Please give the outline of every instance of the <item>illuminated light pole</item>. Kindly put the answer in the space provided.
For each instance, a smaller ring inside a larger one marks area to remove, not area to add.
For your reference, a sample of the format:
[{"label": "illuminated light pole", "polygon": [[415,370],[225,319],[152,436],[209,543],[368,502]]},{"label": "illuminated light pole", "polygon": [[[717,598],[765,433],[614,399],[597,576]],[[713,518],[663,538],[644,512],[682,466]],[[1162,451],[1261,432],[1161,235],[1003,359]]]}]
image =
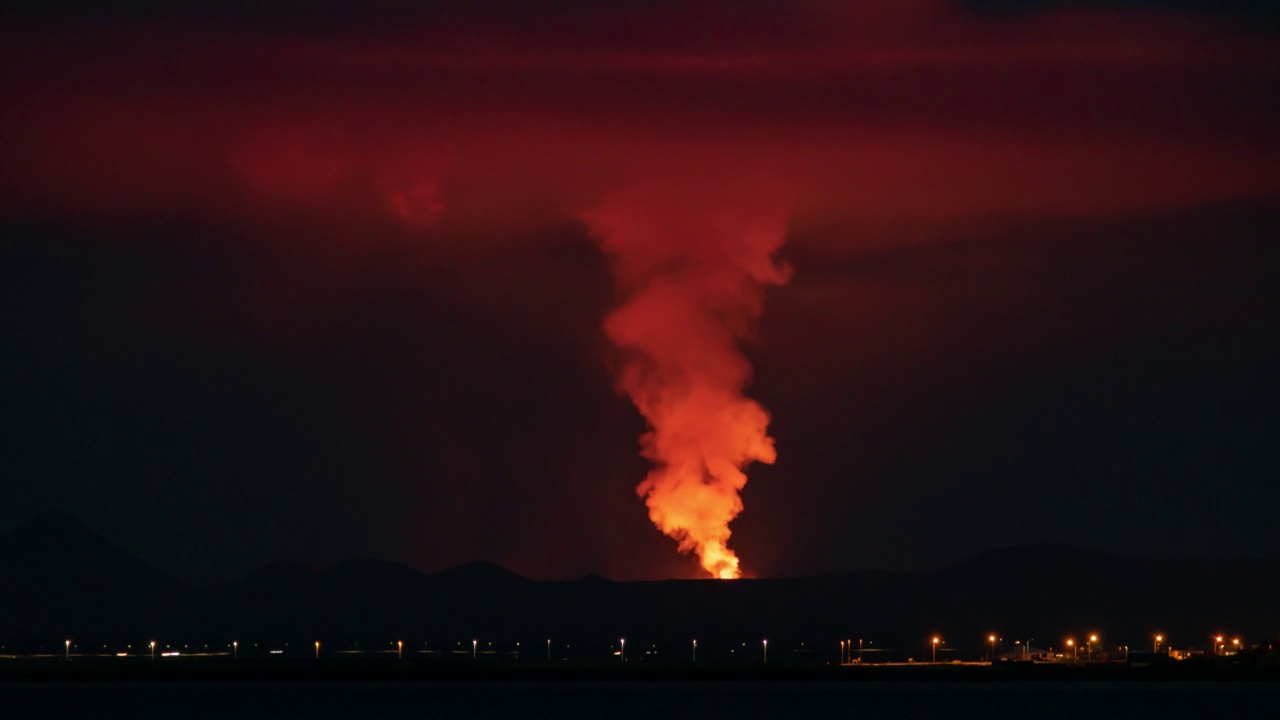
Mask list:
[{"label": "illuminated light pole", "polygon": [[767,639],[762,639],[762,662],[767,664],[767,653],[768,643]]},{"label": "illuminated light pole", "polygon": [[233,641],[232,645],[233,647],[233,659],[238,659],[238,641]]},{"label": "illuminated light pole", "polygon": [[1161,634],[1156,634],[1154,638],[1153,647],[1153,654],[1158,652],[1160,643],[1164,641],[1164,636]]},{"label": "illuminated light pole", "polygon": [[65,659],[69,661],[69,651],[71,644],[71,640],[65,640]]},{"label": "illuminated light pole", "polygon": [[319,641],[315,641],[314,645],[315,649],[315,658],[318,660],[320,656],[320,647],[321,643]]},{"label": "illuminated light pole", "polygon": [[1235,647],[1235,651],[1238,655],[1241,649],[1241,640],[1238,638],[1236,638],[1231,641]]},{"label": "illuminated light pole", "polygon": [[1069,637],[1066,641],[1067,646],[1072,649],[1073,655],[1073,662],[1078,662],[1078,646],[1076,646],[1074,640]]},{"label": "illuminated light pole", "polygon": [[156,641],[152,640],[149,644],[150,652],[150,656],[151,660],[154,660],[155,655]]},{"label": "illuminated light pole", "polygon": [[397,641],[397,646],[398,660],[402,659],[403,655],[403,641]]},{"label": "illuminated light pole", "polygon": [[1097,643],[1098,639],[1096,634],[1091,634],[1089,637],[1089,642],[1087,648],[1087,659],[1092,662],[1092,649],[1093,645]]},{"label": "illuminated light pole", "polygon": [[620,662],[625,663],[625,638],[620,638]]},{"label": "illuminated light pole", "polygon": [[841,665],[845,664],[846,655],[845,640],[839,641],[840,651],[840,657],[839,664]]},{"label": "illuminated light pole", "polygon": [[936,664],[936,654],[937,648],[940,642],[940,638],[938,636],[934,636],[931,643],[932,647],[932,662]]},{"label": "illuminated light pole", "polygon": [[861,665],[863,658],[863,639],[860,638],[858,642],[859,642],[859,653],[858,660]]},{"label": "illuminated light pole", "polygon": [[1214,638],[1215,642],[1214,649],[1214,654],[1216,655],[1220,654],[1220,647],[1223,642],[1223,636],[1219,635]]},{"label": "illuminated light pole", "polygon": [[990,661],[994,663],[995,655],[995,643],[997,638],[994,634],[990,634],[988,638],[990,645],[990,656],[989,654]]},{"label": "illuminated light pole", "polygon": [[696,662],[697,640],[693,638],[692,645],[692,662]]},{"label": "illuminated light pole", "polygon": [[547,660],[549,663],[551,660],[551,639],[548,638],[546,642]]},{"label": "illuminated light pole", "polygon": [[473,660],[477,660],[477,651],[478,641],[475,639],[473,639]]}]

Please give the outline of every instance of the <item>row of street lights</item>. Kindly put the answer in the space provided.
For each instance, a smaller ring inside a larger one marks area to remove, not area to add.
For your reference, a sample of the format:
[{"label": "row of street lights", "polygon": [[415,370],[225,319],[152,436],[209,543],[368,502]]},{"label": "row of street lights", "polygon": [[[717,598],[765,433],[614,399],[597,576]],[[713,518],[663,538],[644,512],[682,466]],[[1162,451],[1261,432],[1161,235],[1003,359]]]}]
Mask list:
[{"label": "row of street lights", "polygon": [[[1092,646],[1098,642],[1098,637],[1096,633],[1089,635],[1086,647],[1087,651],[1086,661],[1092,660]],[[1066,638],[1066,646],[1072,651],[1073,657],[1073,662],[1078,662],[1078,651],[1079,647],[1073,638]],[[1162,639],[1162,636],[1156,635],[1157,638]]]},{"label": "row of street lights", "polygon": [[[853,639],[840,640],[841,656],[840,664],[853,663],[853,643]],[[857,642],[858,662],[861,663],[863,658],[864,643],[864,639],[859,638]]]},{"label": "row of street lights", "polygon": [[[72,640],[66,639],[64,642],[64,659],[69,660],[70,654],[70,650],[72,646]],[[157,641],[151,640],[148,644],[149,657],[154,661]],[[238,659],[238,641],[232,641],[231,645],[233,657]],[[319,651],[319,641],[316,642],[317,656]]]},{"label": "row of street lights", "polygon": [[[1214,638],[1214,654],[1217,655],[1226,653],[1226,638],[1222,635],[1216,635]],[[1231,640],[1234,652],[1239,652],[1242,648],[1241,641],[1238,637]]]},{"label": "row of street lights", "polygon": [[[853,639],[839,641],[841,664],[852,663]],[[1227,643],[1224,635],[1211,636],[1214,642],[1213,651],[1215,655],[1225,654]],[[1099,639],[1097,633],[1090,633],[1086,643],[1086,661],[1093,660],[1093,649]],[[937,646],[945,644],[940,636],[934,635],[928,640],[931,651],[931,661],[937,663]],[[1072,656],[1073,662],[1078,662],[1079,645],[1072,636],[1064,641]],[[986,638],[989,645],[989,660],[994,663],[996,656],[996,643],[999,638],[993,633]],[[1165,641],[1165,635],[1156,632],[1153,637],[1153,653],[1158,653],[1160,647]],[[625,648],[626,638],[619,638],[619,654],[621,662],[626,662]],[[768,663],[768,639],[762,639],[762,662]],[[697,662],[698,640],[692,639],[691,660]],[[403,659],[404,641],[398,640],[395,644],[398,659]],[[64,657],[69,660],[72,641],[68,638],[64,644]],[[1016,644],[1023,645],[1023,655],[1030,657],[1031,639],[1024,644],[1020,641]],[[864,639],[858,638],[858,663],[862,662]],[[478,640],[472,639],[472,660],[478,659]],[[546,660],[551,661],[552,641],[549,637],[546,641]],[[1238,637],[1230,641],[1237,653],[1242,648],[1241,641]],[[153,640],[149,643],[150,658],[154,659],[157,642]],[[315,658],[320,659],[321,642],[317,640],[314,644]],[[238,658],[238,641],[232,641],[233,658]]]},{"label": "row of street lights", "polygon": [[[839,641],[841,664],[852,663],[853,639]],[[1093,656],[1093,649],[1100,639],[1096,633],[1090,633],[1086,643],[1086,660],[1091,660]],[[940,636],[934,635],[929,640],[931,651],[931,661],[937,663],[937,646],[946,644]],[[989,648],[989,660],[994,662],[996,654],[996,644],[999,639],[994,633],[987,637]],[[1073,654],[1073,661],[1078,661],[1079,646],[1073,638],[1069,637],[1064,641]],[[1224,635],[1215,635],[1215,654],[1220,654],[1225,651],[1226,644]],[[1158,633],[1153,636],[1153,653],[1157,653],[1165,638],[1164,634]],[[619,638],[619,654],[620,662],[626,662],[626,638]],[[768,639],[761,639],[762,662],[768,662]],[[862,661],[865,641],[860,637],[857,642],[858,662]],[[691,661],[697,662],[698,641],[693,639],[691,645]],[[1025,644],[1019,641],[1025,656],[1030,657],[1032,639],[1028,639]],[[546,659],[550,662],[552,642],[548,637],[546,641]],[[478,640],[472,640],[472,660],[477,659]],[[403,656],[403,641],[397,641],[397,655],[400,660]],[[1235,638],[1231,642],[1237,650],[1242,646],[1239,638]],[[317,640],[315,645],[318,658],[320,644]],[[153,654],[155,644],[153,640],[152,645]]]},{"label": "row of street lights", "polygon": [[[626,662],[625,648],[626,642],[626,638],[619,638],[619,652],[620,662]],[[768,639],[762,639],[762,662],[768,663]],[[697,662],[697,655],[698,643],[697,639],[693,639],[691,645],[691,661]],[[548,661],[550,658],[550,640],[548,640]]]}]

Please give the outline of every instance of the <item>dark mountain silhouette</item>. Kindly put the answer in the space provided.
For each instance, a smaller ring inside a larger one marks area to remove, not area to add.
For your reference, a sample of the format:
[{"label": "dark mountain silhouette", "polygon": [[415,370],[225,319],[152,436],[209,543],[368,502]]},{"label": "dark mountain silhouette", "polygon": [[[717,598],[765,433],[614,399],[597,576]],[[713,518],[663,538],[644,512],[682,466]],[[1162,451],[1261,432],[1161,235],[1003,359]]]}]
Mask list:
[{"label": "dark mountain silhouette", "polygon": [[613,582],[610,580],[602,576],[595,572],[590,572],[575,581],[580,584],[599,584]]},{"label": "dark mountain silhouette", "polygon": [[403,565],[367,559],[346,561],[317,572],[295,563],[274,563],[239,581],[195,589],[143,563],[62,513],[38,516],[0,539],[0,639],[12,644],[57,643],[63,636],[137,643],[158,636],[192,642],[245,641],[305,648],[318,638],[335,647],[402,640],[468,652],[471,638],[506,646],[541,647],[547,637],[606,657],[609,644],[628,637],[628,648],[683,657],[693,638],[699,639],[699,658],[729,660],[758,652],[760,639],[771,638],[771,657],[820,657],[803,648],[835,648],[837,638],[864,638],[870,647],[921,657],[924,637],[937,633],[949,639],[946,648],[979,655],[988,632],[998,632],[1010,647],[1014,639],[1036,638],[1036,647],[1061,647],[1064,637],[1098,631],[1112,644],[1146,644],[1157,629],[1182,646],[1205,646],[1209,632],[1224,631],[1254,639],[1275,636],[1280,626],[1273,599],[1280,596],[1280,561],[1141,560],[1053,544],[998,550],[928,573],[861,572],[805,578],[716,581],[613,582],[594,574],[569,582],[535,582],[492,563],[476,562],[427,576]]},{"label": "dark mountain silhouette", "polygon": [[429,577],[432,586],[440,588],[451,588],[464,587],[497,590],[517,588],[530,582],[527,578],[491,562],[476,561],[435,573]]},{"label": "dark mountain silhouette", "polygon": [[0,633],[15,640],[74,635],[81,637],[95,635],[99,627],[124,632],[141,633],[154,626],[172,627],[181,607],[189,600],[190,590],[184,583],[145,563],[116,546],[65,513],[49,512],[35,516],[0,539]]}]

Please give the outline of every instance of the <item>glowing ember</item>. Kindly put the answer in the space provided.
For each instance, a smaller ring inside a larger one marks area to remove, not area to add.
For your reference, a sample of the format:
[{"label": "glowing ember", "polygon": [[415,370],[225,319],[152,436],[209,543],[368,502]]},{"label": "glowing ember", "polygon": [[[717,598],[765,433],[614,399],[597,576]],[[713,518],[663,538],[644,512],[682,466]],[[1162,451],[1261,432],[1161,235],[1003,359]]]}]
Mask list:
[{"label": "glowing ember", "polygon": [[789,270],[773,260],[773,253],[784,243],[787,209],[772,193],[727,189],[721,184],[708,193],[650,187],[616,195],[586,218],[611,257],[626,299],[606,320],[605,332],[623,353],[617,380],[652,428],[641,437],[642,454],[655,465],[636,490],[648,505],[650,518],[661,531],[678,541],[681,552],[696,552],[703,568],[715,578],[730,579],[740,577],[739,559],[728,546],[730,522],[744,509],[739,494],[748,480],[742,469],[754,461],[773,463],[777,454],[767,431],[769,415],[758,403],[742,395],[752,370],[736,345],[762,311],[763,288],[786,282]]}]

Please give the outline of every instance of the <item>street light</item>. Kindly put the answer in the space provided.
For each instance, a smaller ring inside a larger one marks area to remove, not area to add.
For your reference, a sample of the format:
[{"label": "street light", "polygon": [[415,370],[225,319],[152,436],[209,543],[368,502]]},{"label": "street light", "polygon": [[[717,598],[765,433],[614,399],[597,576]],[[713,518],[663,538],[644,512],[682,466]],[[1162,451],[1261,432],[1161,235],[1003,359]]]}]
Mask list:
[{"label": "street light", "polygon": [[1074,640],[1069,637],[1066,641],[1066,645],[1072,649],[1073,655],[1073,662],[1078,662],[1078,648],[1075,644]]},{"label": "street light", "polygon": [[477,657],[477,649],[478,641],[475,639],[473,639],[473,659],[474,661]]},{"label": "street light", "polygon": [[315,658],[318,660],[320,656],[320,645],[321,645],[320,641],[314,641],[315,653]]},{"label": "street light", "polygon": [[150,652],[150,659],[154,660],[156,644],[156,641],[152,640],[149,644]]},{"label": "street light", "polygon": [[1092,646],[1097,643],[1099,637],[1095,634],[1091,634],[1089,637],[1089,643],[1087,647],[1087,658],[1090,662],[1092,659]]},{"label": "street light", "polygon": [[1154,638],[1153,649],[1153,654],[1158,652],[1159,646],[1162,641],[1163,643],[1164,637],[1162,634],[1156,634]]},{"label": "street light", "polygon": [[403,649],[403,641],[397,641],[398,660],[402,659]]},{"label": "street light", "polygon": [[71,644],[71,640],[65,640],[65,659],[69,661],[69,651]]},{"label": "street light", "polygon": [[233,641],[232,645],[233,647],[233,659],[238,659],[238,641]]},{"label": "street light", "polygon": [[620,638],[620,662],[625,663],[625,638]]},{"label": "street light", "polygon": [[768,643],[767,639],[762,639],[762,650],[763,654],[762,658],[763,662],[767,664],[767,651]]},{"label": "street light", "polygon": [[845,664],[846,653],[844,640],[839,640],[840,652],[840,659],[839,664],[841,665]]},{"label": "street light", "polygon": [[551,639],[548,638],[546,642],[547,660],[549,663],[551,660]]},{"label": "street light", "polygon": [[696,662],[696,653],[698,644],[696,639],[692,639],[692,662]]},{"label": "street light", "polygon": [[941,640],[937,635],[932,638],[932,662],[936,663],[936,654],[937,648]]},{"label": "street light", "polygon": [[988,638],[990,645],[990,661],[994,663],[995,643],[997,638],[994,634],[990,634]]}]

